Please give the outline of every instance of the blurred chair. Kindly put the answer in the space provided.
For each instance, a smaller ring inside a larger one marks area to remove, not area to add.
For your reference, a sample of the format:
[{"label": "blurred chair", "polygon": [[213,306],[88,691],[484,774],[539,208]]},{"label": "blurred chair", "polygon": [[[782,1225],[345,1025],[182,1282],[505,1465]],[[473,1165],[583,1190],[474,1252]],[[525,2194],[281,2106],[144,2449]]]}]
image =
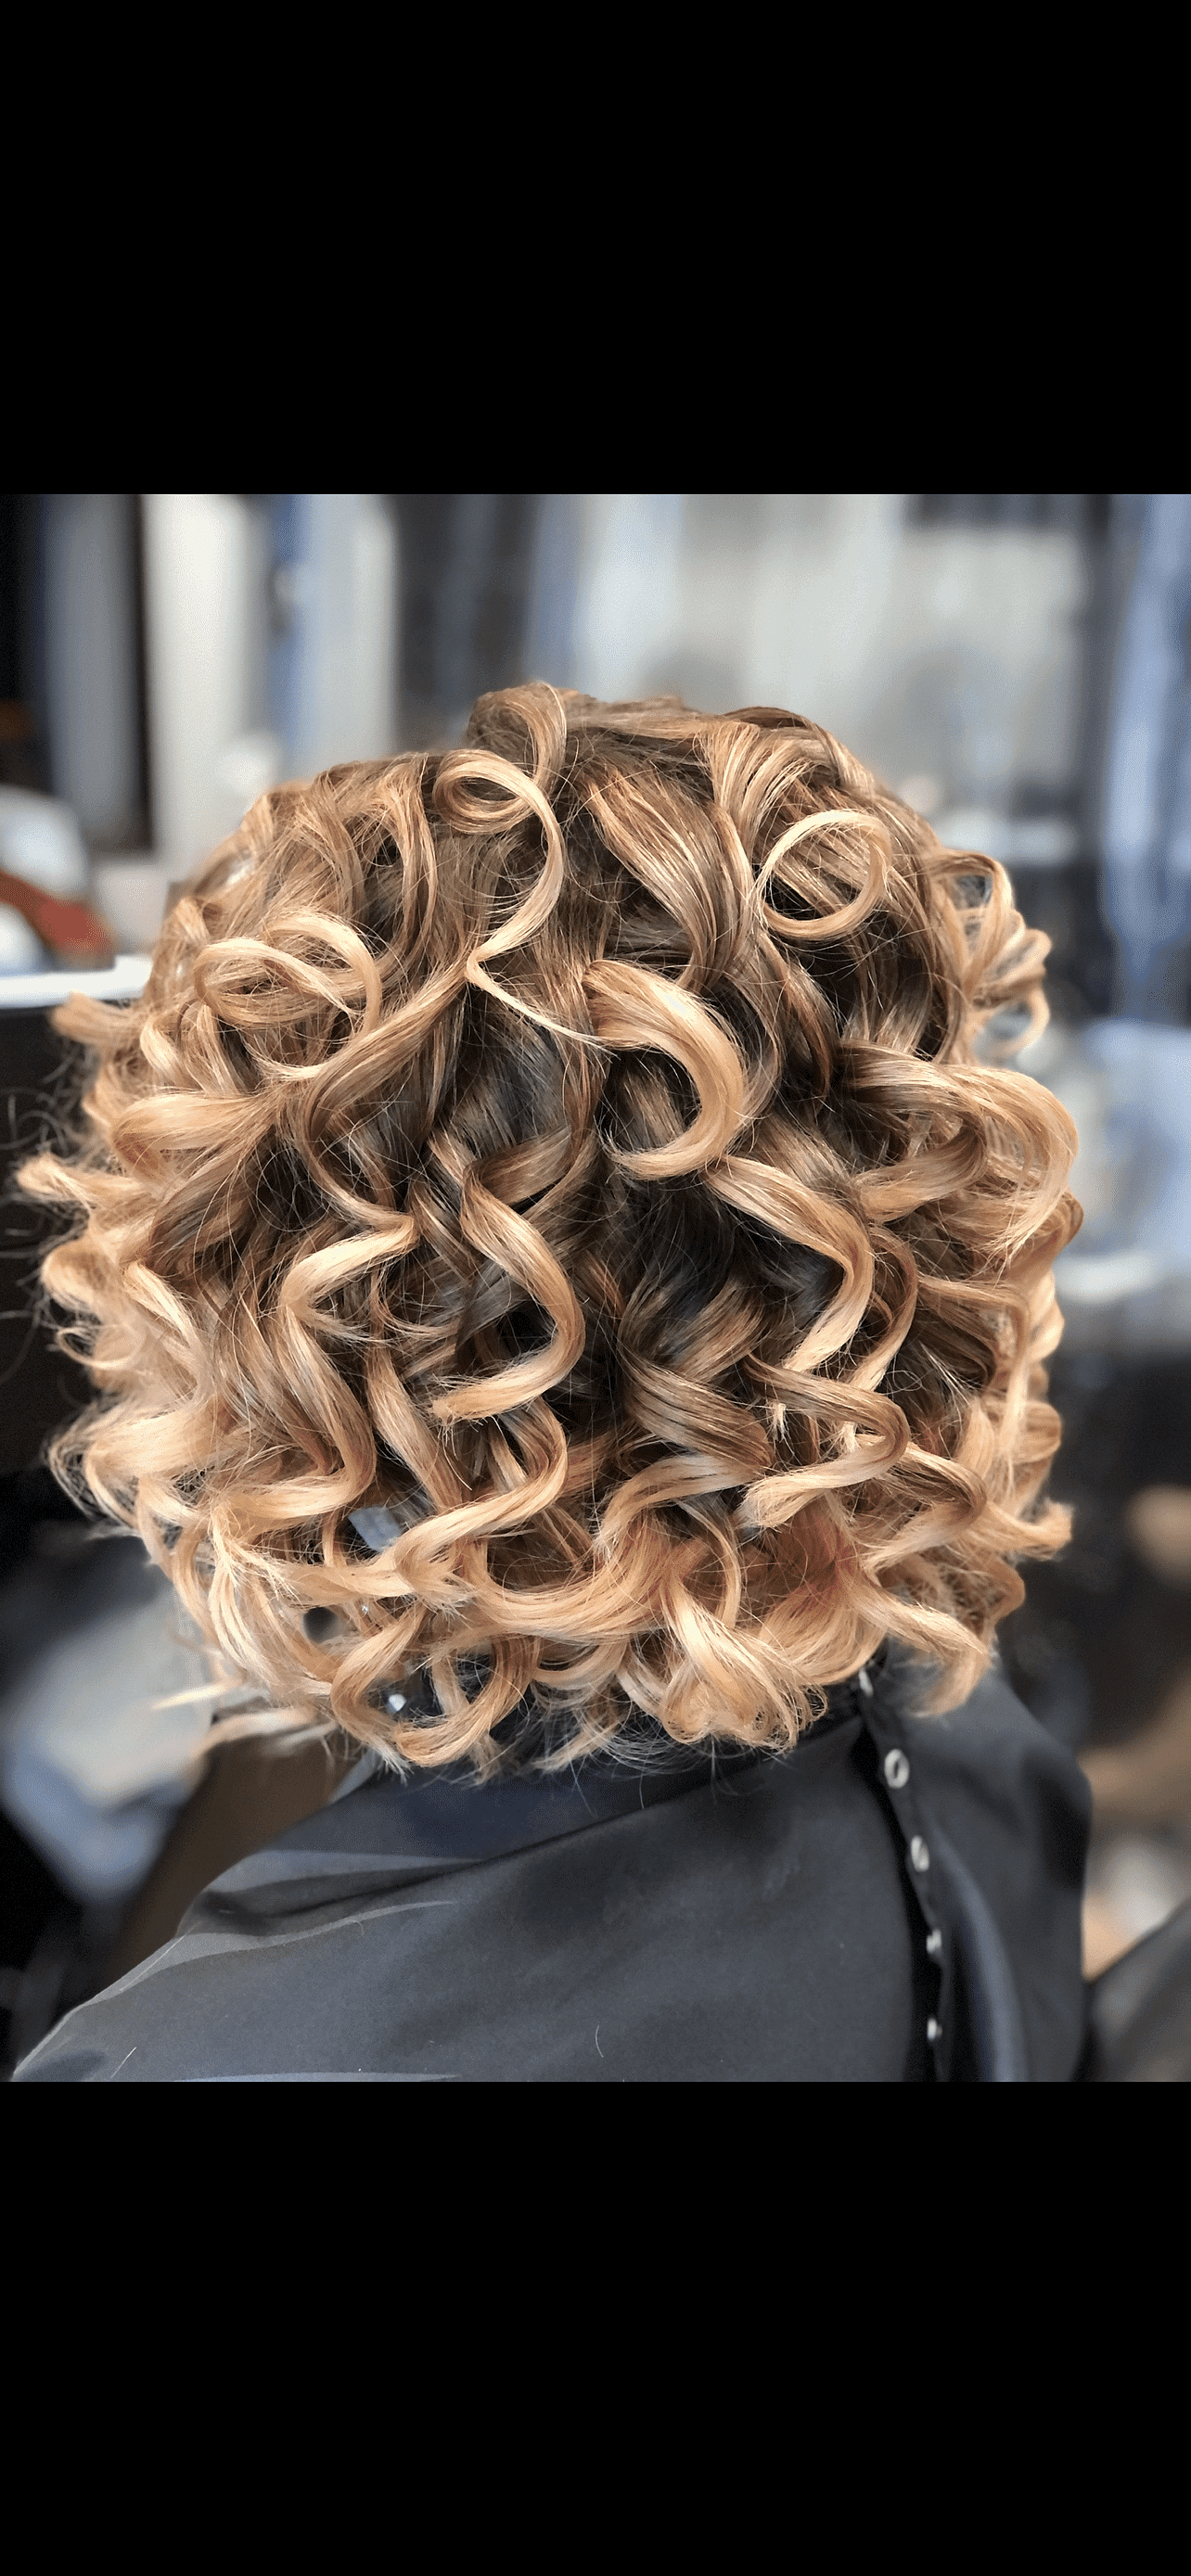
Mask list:
[{"label": "blurred chair", "polygon": [[1167,1921],[1113,1964],[1089,1986],[1089,2039],[1080,2080],[1100,2082],[1191,2082],[1191,1903],[1185,1902]]}]

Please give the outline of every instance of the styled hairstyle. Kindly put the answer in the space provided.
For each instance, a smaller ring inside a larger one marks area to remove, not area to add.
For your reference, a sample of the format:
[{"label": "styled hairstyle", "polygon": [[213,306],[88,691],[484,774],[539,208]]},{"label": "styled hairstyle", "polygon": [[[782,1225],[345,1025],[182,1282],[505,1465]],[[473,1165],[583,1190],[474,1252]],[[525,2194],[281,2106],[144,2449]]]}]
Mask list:
[{"label": "styled hairstyle", "polygon": [[1041,1028],[1044,937],[1025,931],[1000,866],[951,849],[822,728],[775,709],[703,717],[671,699],[613,706],[537,684],[480,699],[459,749],[345,766],[264,795],[167,916],[142,998],[122,1007],[74,998],[56,1024],[91,1052],[78,1134],[24,1167],[23,1189],[73,1213],[42,1274],[99,1397],[51,1453],[58,1475],[140,1536],[214,1646],[266,1698],[408,1763],[558,1761],[653,1741],[785,1748],[888,1637],[931,1670],[927,1706],[954,1707],[985,1669],[996,1624],[1023,1596],[1015,1559],[1048,1555],[1068,1537],[1067,1514],[1040,1497],[1059,1434],[1043,1367],[1061,1332],[1050,1268],[1080,1220],[1065,1184],[1076,1136],[1044,1089],[994,1060],[997,1014]]}]

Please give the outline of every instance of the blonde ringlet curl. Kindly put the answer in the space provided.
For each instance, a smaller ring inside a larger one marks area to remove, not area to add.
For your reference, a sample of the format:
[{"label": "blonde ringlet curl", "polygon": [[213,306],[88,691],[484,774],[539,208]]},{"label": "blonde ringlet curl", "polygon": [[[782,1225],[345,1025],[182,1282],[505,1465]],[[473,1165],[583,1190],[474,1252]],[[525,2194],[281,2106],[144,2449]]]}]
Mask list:
[{"label": "blonde ringlet curl", "polygon": [[1076,1140],[1064,1111],[1000,1058],[1044,1023],[1044,940],[1024,927],[996,863],[949,848],[824,730],[778,708],[707,717],[670,700],[611,706],[537,684],[479,700],[459,749],[344,767],[264,795],[166,918],[143,996],[127,1007],[76,998],[57,1016],[87,1071],[77,1135],[24,1166],[24,1190],[60,1208],[64,1230],[42,1266],[65,1346],[84,1356],[97,1400],[54,1446],[56,1472],[111,1521],[136,1530],[228,1666],[291,1721],[340,1731],[399,1767],[640,1754],[645,1742],[787,1748],[886,1638],[910,1649],[931,1707],[956,1706],[986,1667],[997,1623],[1023,1597],[1018,1562],[1062,1545],[1068,1519],[1042,1496],[1058,1433],[1044,1366],[1061,1333],[1051,1267],[1080,1220],[1065,1184]]}]

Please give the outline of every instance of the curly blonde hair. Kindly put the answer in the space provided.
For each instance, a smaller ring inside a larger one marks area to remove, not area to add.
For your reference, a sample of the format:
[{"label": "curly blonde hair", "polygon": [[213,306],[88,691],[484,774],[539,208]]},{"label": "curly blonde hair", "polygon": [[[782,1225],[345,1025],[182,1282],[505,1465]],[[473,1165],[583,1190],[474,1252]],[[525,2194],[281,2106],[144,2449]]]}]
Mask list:
[{"label": "curly blonde hair", "polygon": [[140,1537],[229,1666],[270,1698],[401,1763],[498,1765],[532,1741],[546,1764],[654,1738],[785,1748],[888,1637],[932,1669],[931,1707],[954,1706],[985,1669],[997,1622],[1023,1597],[1014,1559],[1051,1554],[1069,1535],[1065,1513],[1039,1499],[1058,1435],[1043,1368],[1061,1333],[1050,1268],[1080,1220],[1065,1183],[1076,1138],[1064,1111],[1034,1082],[991,1061],[987,1022],[1014,1006],[1040,1028],[1045,939],[1024,929],[999,866],[950,849],[823,729],[778,709],[704,717],[671,700],[613,706],[537,684],[480,699],[460,749],[346,766],[264,795],[167,916],[144,995],[130,1007],[73,999],[57,1025],[92,1052],[79,1135],[24,1166],[23,1189],[72,1211],[75,1229],[43,1262],[64,1345],[86,1357],[99,1399],[51,1452],[58,1473]]}]

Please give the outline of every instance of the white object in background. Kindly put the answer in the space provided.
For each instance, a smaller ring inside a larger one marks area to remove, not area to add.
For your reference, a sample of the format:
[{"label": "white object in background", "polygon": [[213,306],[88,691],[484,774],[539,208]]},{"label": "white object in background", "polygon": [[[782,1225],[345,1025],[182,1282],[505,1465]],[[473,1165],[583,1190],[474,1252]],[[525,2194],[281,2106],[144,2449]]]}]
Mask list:
[{"label": "white object in background", "polygon": [[173,863],[152,854],[122,854],[91,859],[91,895],[97,910],[112,931],[117,948],[126,955],[144,955],[152,949],[160,930],[170,886],[178,874]]},{"label": "white object in background", "polygon": [[[175,880],[182,878],[235,829],[258,794],[287,777],[306,777],[339,761],[387,756],[395,744],[398,556],[395,523],[382,495],[332,494],[301,495],[299,559],[273,567],[270,514],[227,493],[145,495],[146,574],[157,839]],[[282,649],[271,636],[270,618],[279,604],[291,619]],[[271,666],[284,671],[280,705],[270,718]]]},{"label": "white object in background", "polygon": [[0,786],[0,867],[54,898],[68,900],[86,896],[89,880],[88,855],[73,807],[58,799],[7,786]]},{"label": "white object in background", "polygon": [[285,721],[287,741],[285,774],[303,778],[346,761],[384,758],[394,749],[397,729],[396,673],[399,565],[395,518],[382,495],[345,493],[300,495],[301,560],[280,567],[276,582],[295,623]]},{"label": "white object in background", "polygon": [[45,1761],[35,1745],[20,1748],[5,1786],[4,1808],[74,1900],[83,1904],[121,1902],[141,1884],[166,1839],[173,1815],[185,1800],[186,1786],[171,1784],[113,1811],[93,1808],[66,1773]]},{"label": "white object in background", "polygon": [[[1191,1276],[1191,1030],[1114,1019],[1094,1023],[1082,1034],[1085,1056],[1101,1087],[1102,1132],[1116,1179],[1115,1210],[1104,1231],[1119,1230],[1117,1248],[1150,1254],[1168,1274]],[[1073,1172],[1073,1185],[1079,1195],[1082,1154]]]},{"label": "white object in background", "polygon": [[682,641],[681,588],[686,495],[678,494],[587,494],[573,650],[579,686],[591,695],[613,701],[633,697],[656,685],[652,674],[659,658]]},{"label": "white object in background", "polygon": [[201,1640],[182,1610],[166,1578],[147,1565],[129,1570],[130,1542],[118,1542],[119,1563],[105,1587],[114,1604],[47,1643],[20,1675],[0,1711],[0,1782],[4,1808],[74,1896],[87,1903],[118,1897],[139,1882],[168,1828],[170,1807],[188,1792],[215,1706],[225,1694]]},{"label": "white object in background", "polygon": [[40,941],[22,914],[9,905],[0,904],[0,978],[8,979],[13,976],[26,976],[37,971],[43,963],[44,955]]},{"label": "white object in background", "polygon": [[257,731],[240,736],[220,756],[216,765],[216,776],[240,805],[242,814],[246,814],[262,794],[282,781],[286,773],[285,746],[277,735],[267,731]]},{"label": "white object in background", "polygon": [[897,793],[901,800],[928,821],[936,814],[944,794],[942,782],[932,773],[914,773],[899,782]]},{"label": "white object in background", "polygon": [[1016,1059],[1016,1069],[1043,1082],[1070,1112],[1079,1134],[1079,1151],[1069,1180],[1084,1211],[1083,1230],[1055,1262],[1055,1284],[1071,1340],[1142,1350],[1191,1348],[1191,1030],[1112,1018],[1075,1031],[1053,1025]]},{"label": "white object in background", "polygon": [[220,760],[258,724],[267,688],[268,616],[267,532],[263,520],[235,495],[168,492],[144,496],[152,754],[157,841],[175,876],[181,879],[241,822],[245,803],[239,787],[220,773]]},{"label": "white object in background", "polygon": [[[552,494],[544,514],[529,632],[534,675],[612,699],[677,688],[691,703],[713,709],[756,704],[788,708],[826,726],[884,777],[936,781],[939,803],[1004,810],[1010,790],[1022,779],[1058,795],[1069,790],[1076,762],[1087,565],[1080,539],[1067,531],[910,527],[899,494],[773,494]],[[1015,853],[1023,865],[1057,863],[1059,836],[1049,815],[1044,827],[1022,821]]]},{"label": "white object in background", "polygon": [[1102,1307],[1148,1292],[1164,1284],[1169,1274],[1169,1264],[1159,1255],[1143,1249],[1127,1247],[1103,1253],[1074,1253],[1063,1256],[1057,1271],[1057,1283],[1065,1306]]},{"label": "white object in background", "polygon": [[131,1000],[142,991],[153,962],[147,954],[118,955],[111,968],[86,972],[53,969],[0,975],[0,1010],[24,1008],[47,1009],[57,1007],[75,993],[107,1001]]},{"label": "white object in background", "polygon": [[1076,824],[1063,816],[1039,816],[1019,819],[1009,825],[1009,865],[1061,866],[1079,854],[1079,834]]},{"label": "white object in background", "polygon": [[1088,1871],[1088,1895],[1112,1910],[1131,1943],[1142,1940],[1165,1922],[1191,1895],[1191,1856],[1184,1847],[1155,1835],[1130,1833],[1093,1844]]},{"label": "white object in background", "polygon": [[933,826],[940,841],[946,846],[978,852],[1007,866],[1060,866],[1078,854],[1078,831],[1066,816],[1048,815],[1010,819],[983,808],[955,808],[937,817]]},{"label": "white object in background", "polygon": [[937,837],[944,846],[975,853],[1003,863],[1008,859],[1009,830],[1004,818],[988,808],[965,807],[952,809],[936,817],[933,824]]}]

